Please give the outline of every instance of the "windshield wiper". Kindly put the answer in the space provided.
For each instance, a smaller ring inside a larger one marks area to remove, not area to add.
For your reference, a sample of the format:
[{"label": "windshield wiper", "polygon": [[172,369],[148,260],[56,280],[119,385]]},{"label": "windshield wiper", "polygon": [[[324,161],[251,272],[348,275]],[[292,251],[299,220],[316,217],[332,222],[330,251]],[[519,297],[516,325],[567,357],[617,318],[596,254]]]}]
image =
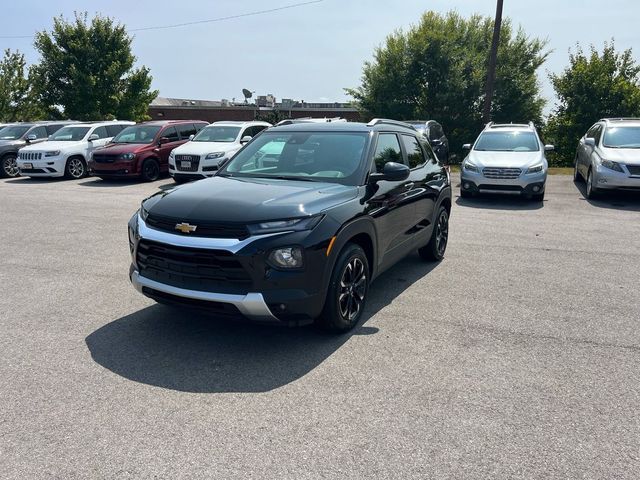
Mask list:
[{"label": "windshield wiper", "polygon": [[261,176],[259,175],[255,175],[252,177],[256,178],[277,179],[284,180],[301,181],[314,182],[317,181],[306,177],[291,176],[279,175],[265,175]]}]

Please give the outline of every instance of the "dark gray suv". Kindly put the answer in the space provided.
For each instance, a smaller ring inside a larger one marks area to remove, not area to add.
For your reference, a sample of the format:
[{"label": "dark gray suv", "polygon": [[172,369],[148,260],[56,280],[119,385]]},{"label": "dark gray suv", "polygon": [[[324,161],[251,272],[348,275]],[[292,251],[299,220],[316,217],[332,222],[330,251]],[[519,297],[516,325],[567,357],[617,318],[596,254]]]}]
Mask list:
[{"label": "dark gray suv", "polygon": [[44,141],[63,126],[73,122],[65,121],[60,122],[44,122],[22,123],[15,123],[6,125],[0,129],[0,177],[15,177],[19,176],[19,172],[16,161],[18,150],[26,145]]}]

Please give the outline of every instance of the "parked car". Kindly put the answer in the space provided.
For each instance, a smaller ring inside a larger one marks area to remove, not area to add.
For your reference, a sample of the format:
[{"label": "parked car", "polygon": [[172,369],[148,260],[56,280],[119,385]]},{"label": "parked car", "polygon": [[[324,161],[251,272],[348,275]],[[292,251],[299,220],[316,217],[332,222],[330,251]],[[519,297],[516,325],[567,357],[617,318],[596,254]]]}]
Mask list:
[{"label": "parked car", "polygon": [[470,151],[461,165],[461,177],[460,196],[467,197],[481,192],[524,195],[537,201],[543,201],[545,192],[548,164],[545,153],[554,149],[553,145],[543,145],[533,123],[525,124],[499,124],[489,123],[473,145],[464,144],[462,149]]},{"label": "parked car", "polygon": [[23,147],[30,144],[36,144],[47,140],[48,137],[64,126],[71,122],[47,122],[17,123],[5,125],[0,131],[0,173],[0,177],[17,177],[20,173],[17,164],[18,151]]},{"label": "parked car", "polygon": [[426,137],[440,161],[446,164],[449,162],[449,142],[441,125],[435,120],[413,120],[405,122],[411,125],[422,134]]},{"label": "parked car", "polygon": [[94,149],[106,144],[110,139],[128,125],[134,124],[134,122],[118,121],[110,121],[108,122],[90,122],[65,126],[57,131],[41,144],[28,146],[20,149],[18,155],[17,164],[21,174],[32,177],[64,177],[72,179],[80,179],[87,175],[87,161]]},{"label": "parked car", "polygon": [[289,119],[285,119],[278,122],[276,126],[290,125],[296,123],[319,123],[342,122],[347,122],[347,120],[343,118],[339,117],[324,117],[320,118],[308,117],[300,117],[302,118]]},{"label": "parked car", "polygon": [[574,166],[574,180],[586,180],[586,195],[590,200],[603,192],[615,189],[640,191],[640,118],[605,118],[594,124],[580,140],[577,149]]},{"label": "parked car", "polygon": [[207,122],[192,120],[171,120],[167,121],[151,121],[128,127],[118,134],[108,145],[94,152],[90,161],[89,168],[92,174],[104,179],[113,178],[139,178],[145,181],[153,181],[169,171],[168,161],[170,152],[177,147],[185,143],[207,125]]},{"label": "parked car", "polygon": [[190,141],[174,149],[169,156],[169,172],[176,182],[180,183],[188,180],[199,179],[211,176],[217,171],[218,165],[228,160],[246,143],[263,130],[272,125],[268,123],[259,121],[245,122],[237,122],[216,122],[205,127]]},{"label": "parked car", "polygon": [[267,129],[238,152],[215,176],[149,197],[129,221],[129,240],[132,259],[130,278],[137,291],[159,302],[206,308],[219,315],[240,313],[252,319],[294,325],[315,321],[333,331],[345,331],[355,326],[362,317],[371,281],[416,248],[424,260],[442,260],[446,250],[451,199],[450,179],[444,167],[438,162],[429,144],[411,127],[400,122],[378,119],[368,123],[295,124]]}]

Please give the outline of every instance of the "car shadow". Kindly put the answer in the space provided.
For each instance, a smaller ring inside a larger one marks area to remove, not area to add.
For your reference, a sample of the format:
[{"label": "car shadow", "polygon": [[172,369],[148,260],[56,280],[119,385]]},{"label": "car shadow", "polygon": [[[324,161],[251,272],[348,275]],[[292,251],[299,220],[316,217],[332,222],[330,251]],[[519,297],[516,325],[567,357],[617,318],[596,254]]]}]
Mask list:
[{"label": "car shadow", "polygon": [[49,183],[64,182],[69,180],[63,177],[28,177],[16,177],[9,179],[4,180],[4,183],[7,183],[19,185],[41,185],[45,183]]},{"label": "car shadow", "polygon": [[640,192],[615,190],[602,192],[593,200],[587,199],[586,190],[586,183],[579,181],[574,181],[574,184],[582,196],[581,200],[588,202],[590,205],[601,208],[610,209],[634,211],[640,211]]},{"label": "car shadow", "polygon": [[193,393],[266,392],[288,384],[306,375],[334,353],[354,335],[370,335],[378,333],[379,328],[367,326],[366,322],[418,280],[426,275],[439,265],[422,262],[415,253],[384,273],[371,287],[367,306],[361,324],[350,332],[338,335],[324,333],[313,327],[290,328],[252,324],[247,322],[219,319],[199,312],[185,311],[160,305],[154,305],[112,321],[87,336],[85,340],[92,357],[101,366],[127,379],[158,387]]},{"label": "car shadow", "polygon": [[78,184],[85,187],[123,187],[137,185],[143,182],[139,179],[130,179],[125,178],[121,179],[109,179],[107,180],[99,178],[93,178],[89,177],[86,181]]},{"label": "car shadow", "polygon": [[485,193],[469,197],[463,198],[458,195],[455,201],[457,205],[467,207],[482,209],[505,210],[537,210],[542,209],[546,200],[542,202],[529,199],[519,195],[503,194],[505,195],[493,194],[483,194]]}]

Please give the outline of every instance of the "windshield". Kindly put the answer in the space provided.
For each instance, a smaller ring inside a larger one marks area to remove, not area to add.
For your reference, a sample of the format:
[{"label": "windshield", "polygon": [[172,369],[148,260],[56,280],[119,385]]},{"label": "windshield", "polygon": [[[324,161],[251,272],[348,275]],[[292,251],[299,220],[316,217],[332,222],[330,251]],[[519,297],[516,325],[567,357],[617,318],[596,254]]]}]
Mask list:
[{"label": "windshield", "polygon": [[111,143],[124,143],[151,144],[161,128],[160,126],[153,126],[138,125],[127,127],[112,139]]},{"label": "windshield", "polygon": [[263,133],[244,148],[220,171],[220,175],[260,178],[277,178],[313,181],[326,181],[350,185],[357,185],[362,176],[360,168],[368,137],[366,133],[334,132],[310,132],[278,133]]},{"label": "windshield", "polygon": [[[607,128],[604,136],[603,145],[610,148],[631,148],[635,149],[640,148],[640,127],[612,127]],[[0,134],[2,134],[1,130]]]},{"label": "windshield", "polygon": [[4,128],[0,128],[0,140],[15,140],[20,138],[32,127],[28,126],[5,126]]},{"label": "windshield", "polygon": [[222,126],[207,126],[196,135],[192,141],[197,142],[234,142],[240,131],[240,127]]},{"label": "windshield", "polygon": [[499,132],[485,132],[481,134],[474,148],[477,151],[496,151],[523,152],[539,151],[539,145],[535,133],[530,131],[503,131]]},{"label": "windshield", "polygon": [[75,127],[69,126],[62,128],[52,135],[49,139],[51,141],[78,141],[82,140],[90,129],[90,127]]}]

